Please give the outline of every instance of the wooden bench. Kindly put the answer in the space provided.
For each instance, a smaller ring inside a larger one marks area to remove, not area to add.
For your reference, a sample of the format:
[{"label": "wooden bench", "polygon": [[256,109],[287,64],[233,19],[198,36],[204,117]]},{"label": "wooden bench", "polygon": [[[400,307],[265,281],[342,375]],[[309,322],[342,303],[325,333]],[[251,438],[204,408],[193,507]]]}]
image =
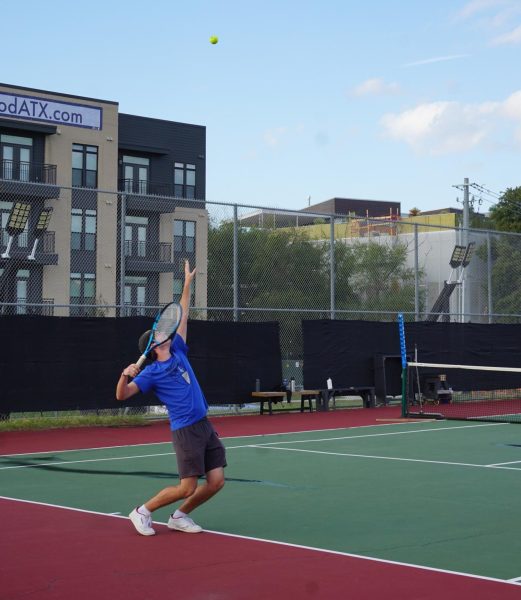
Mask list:
[{"label": "wooden bench", "polygon": [[[286,391],[274,391],[268,392],[254,391],[251,395],[260,402],[260,414],[264,414],[265,410],[265,403],[268,403],[268,411],[271,416],[273,414],[272,407],[273,403],[281,402],[287,399],[288,396]],[[294,409],[303,412],[307,409],[311,412],[313,411],[312,400],[314,397],[317,402],[320,395],[320,390],[300,390],[292,393],[294,394],[300,394],[300,409]],[[307,408],[305,406],[305,401],[309,402]],[[291,409],[285,409],[288,410],[293,410]]]},{"label": "wooden bench", "polygon": [[375,406],[375,389],[373,386],[364,385],[360,386],[352,386],[322,390],[320,395],[317,399],[317,411],[329,411],[329,401],[333,399],[333,407],[337,407],[335,400],[336,396],[349,396],[356,395],[361,397],[363,402],[363,406],[367,408],[371,408]]}]

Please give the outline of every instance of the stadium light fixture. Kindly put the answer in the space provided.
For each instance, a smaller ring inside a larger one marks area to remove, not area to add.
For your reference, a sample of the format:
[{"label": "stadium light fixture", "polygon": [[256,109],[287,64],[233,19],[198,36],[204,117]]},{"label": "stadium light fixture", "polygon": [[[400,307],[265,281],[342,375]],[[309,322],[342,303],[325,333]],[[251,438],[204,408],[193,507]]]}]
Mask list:
[{"label": "stadium light fixture", "polygon": [[7,244],[6,251],[0,256],[5,259],[10,258],[10,250],[14,237],[22,233],[25,229],[29,215],[31,205],[29,204],[17,202],[13,206],[10,213],[7,224],[5,228],[9,236],[10,236]]},{"label": "stadium light fixture", "polygon": [[47,229],[51,218],[53,209],[49,207],[42,209],[35,226],[33,230],[33,234],[35,239],[31,253],[27,257],[28,260],[35,260],[35,254],[38,244],[39,240],[43,235]]},{"label": "stadium light fixture", "polygon": [[462,265],[464,259],[467,251],[467,247],[460,245],[456,245],[453,251],[450,261],[450,266],[454,269]]},{"label": "stadium light fixture", "polygon": [[475,242],[470,242],[467,247],[466,250],[464,258],[462,262],[462,265],[464,268],[468,266],[474,253],[475,247]]}]

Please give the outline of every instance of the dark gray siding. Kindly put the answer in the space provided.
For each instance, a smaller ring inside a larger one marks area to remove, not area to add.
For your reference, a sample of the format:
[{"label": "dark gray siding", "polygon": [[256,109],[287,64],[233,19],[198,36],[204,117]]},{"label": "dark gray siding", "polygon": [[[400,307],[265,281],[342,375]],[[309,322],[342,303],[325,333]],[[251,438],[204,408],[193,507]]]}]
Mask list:
[{"label": "dark gray siding", "polygon": [[157,183],[173,183],[173,162],[187,163],[196,165],[196,199],[205,199],[205,186],[206,130],[204,126],[174,122],[119,113],[119,142],[120,154],[136,154],[150,157],[150,181]]},{"label": "dark gray siding", "polygon": [[392,210],[392,215],[400,214],[401,207],[399,202],[344,198],[338,198],[336,197],[303,209],[304,211],[328,214],[346,215],[352,213],[360,217],[380,217],[389,216]]}]

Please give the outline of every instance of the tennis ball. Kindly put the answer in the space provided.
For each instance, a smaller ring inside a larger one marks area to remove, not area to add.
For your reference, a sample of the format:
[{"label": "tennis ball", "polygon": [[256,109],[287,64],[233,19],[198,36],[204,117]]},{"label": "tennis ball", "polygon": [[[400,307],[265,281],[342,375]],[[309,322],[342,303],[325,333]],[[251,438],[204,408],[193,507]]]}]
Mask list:
[{"label": "tennis ball", "polygon": [[218,37],[216,36],[211,36],[209,40],[211,44],[215,44],[214,45],[218,43]]}]

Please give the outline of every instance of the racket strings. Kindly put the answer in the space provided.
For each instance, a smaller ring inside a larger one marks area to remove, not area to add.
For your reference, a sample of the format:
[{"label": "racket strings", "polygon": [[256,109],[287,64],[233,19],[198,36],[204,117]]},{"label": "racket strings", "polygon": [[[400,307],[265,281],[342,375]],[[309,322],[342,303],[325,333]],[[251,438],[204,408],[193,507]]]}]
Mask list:
[{"label": "racket strings", "polygon": [[177,327],[180,317],[180,310],[176,307],[167,307],[161,316],[157,324],[156,329],[156,339],[158,342],[157,338],[158,334],[169,336]]}]

